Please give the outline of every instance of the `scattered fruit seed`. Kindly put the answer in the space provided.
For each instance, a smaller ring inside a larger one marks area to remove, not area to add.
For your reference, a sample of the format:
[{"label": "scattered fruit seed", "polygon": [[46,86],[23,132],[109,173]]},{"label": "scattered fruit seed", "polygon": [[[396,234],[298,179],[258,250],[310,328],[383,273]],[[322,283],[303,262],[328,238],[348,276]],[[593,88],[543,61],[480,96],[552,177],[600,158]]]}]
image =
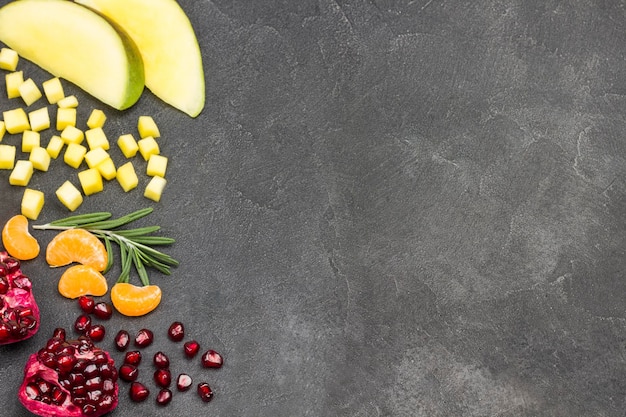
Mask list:
[{"label": "scattered fruit seed", "polygon": [[168,335],[171,340],[177,342],[181,341],[184,337],[185,333],[184,329],[184,325],[180,322],[173,322],[170,326],[168,330]]},{"label": "scattered fruit seed", "polygon": [[86,336],[87,336],[95,342],[99,342],[103,340],[105,336],[106,331],[104,326],[101,324],[95,324],[90,327],[86,332]]},{"label": "scattered fruit seed", "polygon": [[149,397],[150,392],[148,388],[140,382],[135,381],[131,383],[129,391],[129,395],[132,401],[137,402],[141,402],[145,400]]},{"label": "scattered fruit seed", "polygon": [[197,392],[201,399],[205,402],[209,402],[212,400],[213,396],[213,392],[209,385],[205,382],[202,382],[198,384],[197,388]]},{"label": "scattered fruit seed", "polygon": [[124,363],[126,364],[130,364],[136,366],[140,364],[142,357],[142,356],[141,352],[137,351],[130,351],[125,354]]},{"label": "scattered fruit seed", "polygon": [[120,330],[116,335],[114,340],[116,347],[118,351],[125,351],[128,347],[130,343],[130,334],[125,330]]},{"label": "scattered fruit seed", "polygon": [[95,303],[94,299],[92,297],[85,295],[79,297],[78,302],[79,306],[83,312],[87,314],[91,314],[94,311]]},{"label": "scattered fruit seed", "polygon": [[192,340],[192,341],[185,342],[184,347],[184,351],[185,355],[189,358],[191,358],[195,357],[198,352],[199,352],[200,346],[198,342]]},{"label": "scattered fruit seed", "polygon": [[127,382],[132,382],[136,380],[139,374],[139,369],[134,365],[128,364],[126,363],[121,366],[120,367],[118,371],[119,373],[119,377],[123,380]]},{"label": "scattered fruit seed", "polygon": [[187,391],[191,386],[193,382],[191,377],[188,374],[180,373],[177,379],[177,389],[182,392],[183,391]]},{"label": "scattered fruit seed", "polygon": [[94,314],[97,318],[101,319],[106,320],[110,319],[113,313],[113,310],[111,305],[105,302],[99,302],[94,305],[93,315]]},{"label": "scattered fruit seed", "polygon": [[138,347],[146,347],[150,345],[153,341],[154,340],[154,336],[152,331],[148,329],[143,329],[139,330],[135,338],[134,344]]},{"label": "scattered fruit seed", "polygon": [[171,372],[167,369],[157,369],[154,373],[154,380],[156,384],[163,388],[167,388],[170,386],[171,382]]},{"label": "scattered fruit seed", "polygon": [[153,362],[156,367],[161,369],[165,369],[169,368],[170,362],[168,356],[164,353],[160,351],[155,353],[153,358]]},{"label": "scattered fruit seed", "polygon": [[83,314],[76,318],[74,325],[74,329],[79,333],[84,334],[91,326],[91,317],[85,314]]},{"label": "scattered fruit seed", "polygon": [[223,363],[223,359],[221,355],[214,350],[208,350],[201,356],[201,361],[204,367],[209,368],[220,368]]},{"label": "scattered fruit seed", "polygon": [[158,405],[164,406],[170,403],[172,399],[172,393],[169,389],[165,388],[162,388],[158,393],[156,397],[156,401]]},{"label": "scattered fruit seed", "polygon": [[53,332],[52,338],[58,338],[64,341],[66,340],[66,332],[64,328],[56,328]]}]

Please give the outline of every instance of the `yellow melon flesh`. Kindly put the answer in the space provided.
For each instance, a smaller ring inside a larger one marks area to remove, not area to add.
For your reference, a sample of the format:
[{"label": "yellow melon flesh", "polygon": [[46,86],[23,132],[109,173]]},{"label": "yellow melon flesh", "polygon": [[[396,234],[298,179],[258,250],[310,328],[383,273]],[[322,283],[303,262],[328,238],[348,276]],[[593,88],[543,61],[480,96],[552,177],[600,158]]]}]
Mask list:
[{"label": "yellow melon flesh", "polygon": [[205,89],[204,74],[200,49],[192,26],[186,14],[175,0],[75,0],[76,2],[92,8],[118,24],[134,41],[141,53],[145,68],[145,85],[158,97],[167,103],[195,118],[202,110],[205,102]]},{"label": "yellow melon flesh", "polygon": [[144,71],[140,53],[128,36],[121,31],[105,18],[87,8],[70,1],[62,0],[21,0],[11,2],[0,8],[0,40],[24,58],[31,61],[52,74],[73,83],[91,95],[114,108],[121,110],[132,106],[140,97],[144,87]]}]

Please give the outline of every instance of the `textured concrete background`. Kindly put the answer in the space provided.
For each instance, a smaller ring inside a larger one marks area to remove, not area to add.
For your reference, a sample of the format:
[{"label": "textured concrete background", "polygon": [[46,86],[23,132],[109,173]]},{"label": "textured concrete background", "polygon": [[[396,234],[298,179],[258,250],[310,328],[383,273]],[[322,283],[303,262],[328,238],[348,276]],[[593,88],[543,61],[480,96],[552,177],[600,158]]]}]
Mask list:
[{"label": "textured concrete background", "polygon": [[[163,225],[163,233],[179,240],[167,251],[182,262],[171,277],[152,276],[165,293],[162,304],[155,313],[141,319],[113,318],[109,329],[151,327],[159,336],[153,348],[171,352],[175,368],[211,383],[217,393],[213,403],[203,404],[192,394],[180,395],[164,410],[149,402],[133,407],[124,394],[114,416],[414,416],[525,417],[624,416],[626,393],[625,237],[626,225],[626,1],[329,1],[204,1],[180,0],[196,29],[206,69],[207,101],[203,114],[193,120],[166,106],[148,92],[134,108],[121,114],[107,109],[110,136],[132,131],[137,115],[152,114],[162,130],[162,151],[170,157],[169,182],[162,203],[152,204],[138,192],[125,194],[114,184],[86,201],[79,211],[109,210],[118,216],[148,205],[156,208],[146,223]],[[41,259],[23,266],[36,283],[45,318],[40,334],[21,345],[0,348],[0,399],[6,416],[26,416],[15,395],[25,357],[43,344],[55,326],[71,326],[78,307],[56,294],[57,271],[50,271]],[[227,365],[217,372],[207,372],[183,360],[177,347],[163,337],[166,326],[179,317],[203,344],[224,352]],[[32,184],[50,194],[41,222],[67,215],[52,195],[61,180],[75,174],[58,162],[50,173],[34,177]],[[7,186],[8,172],[0,172],[1,222],[18,210],[21,190]],[[101,104],[68,86],[80,98],[82,117]],[[40,82],[49,76],[25,61],[21,67]],[[39,231],[42,245],[53,236]]]}]

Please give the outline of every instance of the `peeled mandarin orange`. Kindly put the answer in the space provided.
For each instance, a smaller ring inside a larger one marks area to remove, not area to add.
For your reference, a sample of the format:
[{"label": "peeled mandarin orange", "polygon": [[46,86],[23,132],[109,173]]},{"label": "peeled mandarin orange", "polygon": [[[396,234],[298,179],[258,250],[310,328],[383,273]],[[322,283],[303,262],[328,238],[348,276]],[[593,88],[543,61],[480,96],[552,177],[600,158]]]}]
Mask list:
[{"label": "peeled mandarin orange", "polygon": [[161,288],[155,285],[138,286],[128,283],[116,283],[111,290],[111,300],[115,308],[122,314],[128,316],[142,316],[154,310],[159,304],[161,300]]},{"label": "peeled mandarin orange", "polygon": [[75,262],[93,267],[98,271],[104,271],[107,265],[108,256],[104,244],[93,234],[83,229],[69,229],[58,233],[48,245],[46,251],[46,260],[50,266],[56,267],[68,265],[73,262]]},{"label": "peeled mandarin orange", "polygon": [[2,241],[5,249],[10,255],[20,260],[27,260],[34,259],[40,252],[40,246],[37,240],[29,233],[28,226],[28,219],[23,215],[19,214],[12,217],[5,225],[2,230]]},{"label": "peeled mandarin orange", "polygon": [[70,267],[62,274],[58,284],[58,289],[61,295],[68,298],[77,298],[83,295],[104,296],[108,289],[106,278],[98,271],[94,268],[87,265],[78,264]]}]

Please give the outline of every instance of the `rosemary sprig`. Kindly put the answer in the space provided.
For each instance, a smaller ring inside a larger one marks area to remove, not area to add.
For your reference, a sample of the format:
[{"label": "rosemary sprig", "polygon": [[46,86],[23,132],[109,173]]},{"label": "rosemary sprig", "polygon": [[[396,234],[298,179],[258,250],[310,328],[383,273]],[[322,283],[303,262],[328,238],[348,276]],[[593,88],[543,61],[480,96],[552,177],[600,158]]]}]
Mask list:
[{"label": "rosemary sprig", "polygon": [[72,216],[57,220],[41,225],[34,225],[32,229],[45,230],[66,230],[74,228],[82,228],[92,233],[104,242],[108,257],[108,262],[105,272],[109,270],[113,263],[112,243],[115,242],[119,246],[120,252],[121,273],[116,282],[129,282],[131,270],[134,267],[143,285],[149,285],[149,279],[146,267],[153,268],[166,275],[171,274],[170,267],[178,265],[178,261],[166,254],[152,247],[154,246],[169,245],[175,242],[173,238],[150,235],[159,230],[160,226],[153,226],[125,229],[118,229],[153,212],[153,208],[145,208],[115,219],[111,219],[111,213],[105,212],[97,212]]}]

